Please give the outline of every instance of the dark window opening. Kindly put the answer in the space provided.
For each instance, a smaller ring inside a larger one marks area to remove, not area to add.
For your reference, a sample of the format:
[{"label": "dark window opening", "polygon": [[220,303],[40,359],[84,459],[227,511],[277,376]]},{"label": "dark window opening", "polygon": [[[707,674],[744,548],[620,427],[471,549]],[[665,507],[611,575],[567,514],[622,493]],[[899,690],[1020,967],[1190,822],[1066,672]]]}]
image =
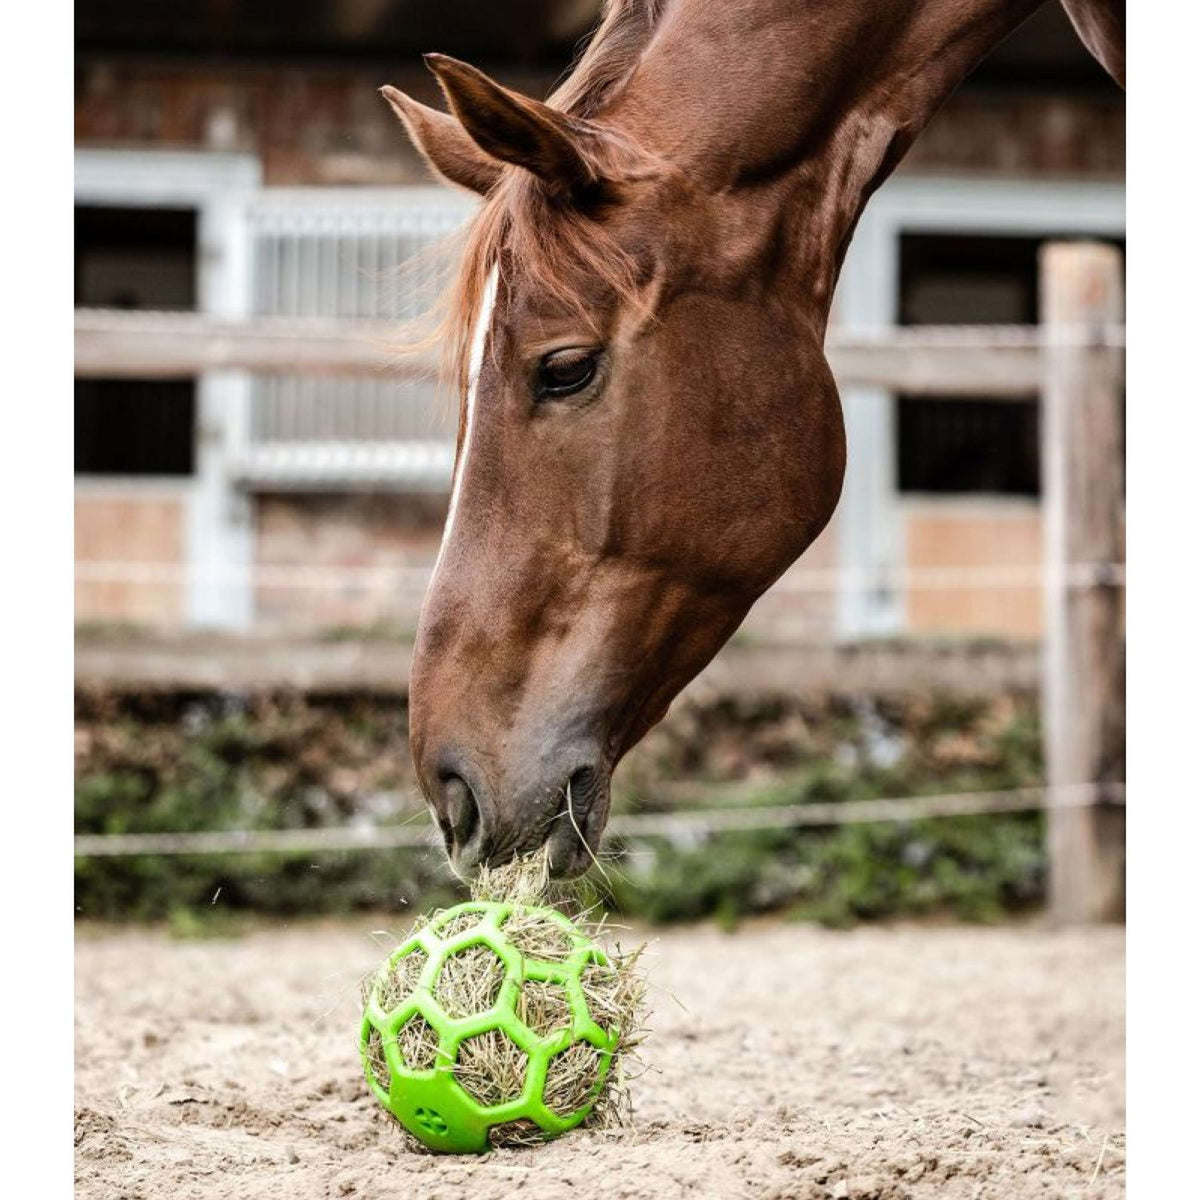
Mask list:
[{"label": "dark window opening", "polygon": [[75,306],[82,307],[165,310],[187,310],[196,307],[196,215],[194,210],[80,206],[75,209]]},{"label": "dark window opening", "polygon": [[[81,307],[162,310],[190,310],[196,303],[196,215],[193,210],[80,206],[75,209],[75,305]],[[194,472],[195,380],[189,379],[76,378],[75,385],[75,473],[126,476],[187,476]]]},{"label": "dark window opening", "polygon": [[1026,89],[1045,88],[1056,92],[1075,91],[1106,98],[1120,96],[1120,89],[1085,47],[1061,4],[1048,4],[1037,10],[1007,38],[992,50],[968,76],[963,85],[966,90]]},{"label": "dark window opening", "polygon": [[1035,496],[1039,493],[1038,405],[1027,402],[1010,402],[968,398],[937,398],[903,397],[900,403],[899,439],[899,487],[902,492],[961,493],[977,492]]},{"label": "dark window opening", "polygon": [[194,471],[195,388],[192,380],[146,380],[85,378],[75,380],[75,470],[76,474],[187,476]]},{"label": "dark window opening", "polygon": [[1038,250],[1044,239],[1031,237],[905,234],[900,238],[900,323],[904,325],[939,324],[1035,324],[1038,318]]},{"label": "dark window opening", "polygon": [[[898,398],[897,475],[900,492],[1037,496],[1040,490],[1039,405],[1035,402],[984,397],[929,397],[905,395]],[[1040,319],[1038,257],[1040,247],[1052,234],[1035,237],[973,235],[905,234],[900,239],[900,323],[904,325],[1036,325]]]},{"label": "dark window opening", "polygon": [[376,0],[366,3],[343,0],[296,0],[284,6],[275,0],[175,0],[169,5],[157,0],[78,0],[75,9],[76,50],[82,56],[131,52],[155,55],[213,56],[226,63],[230,58],[279,58],[356,59],[382,64],[413,59],[436,42],[445,52],[474,61],[543,65],[556,74],[568,65],[578,41],[595,23],[600,3],[565,5],[558,0],[513,4],[490,4],[472,0]]}]

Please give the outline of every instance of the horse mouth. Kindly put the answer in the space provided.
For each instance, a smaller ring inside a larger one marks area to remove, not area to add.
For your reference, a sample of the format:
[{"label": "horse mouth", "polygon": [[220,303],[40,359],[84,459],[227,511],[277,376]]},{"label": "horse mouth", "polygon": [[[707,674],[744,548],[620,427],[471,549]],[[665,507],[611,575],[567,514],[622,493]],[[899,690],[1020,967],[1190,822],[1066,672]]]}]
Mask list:
[{"label": "horse mouth", "polygon": [[550,871],[557,878],[574,878],[582,874],[597,861],[601,839],[607,821],[610,802],[609,776],[594,766],[585,766],[573,772],[564,786],[547,841]]}]

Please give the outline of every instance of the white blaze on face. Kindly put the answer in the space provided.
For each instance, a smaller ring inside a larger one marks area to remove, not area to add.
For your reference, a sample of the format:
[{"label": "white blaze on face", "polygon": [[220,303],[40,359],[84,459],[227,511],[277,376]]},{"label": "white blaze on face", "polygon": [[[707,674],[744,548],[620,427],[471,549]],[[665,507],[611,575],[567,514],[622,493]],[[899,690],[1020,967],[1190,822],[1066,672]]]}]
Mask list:
[{"label": "white blaze on face", "polygon": [[430,583],[430,590],[440,567],[452,533],[472,445],[477,389],[498,289],[498,267],[493,267],[487,279],[479,309],[474,322],[468,365],[466,407],[462,445],[455,472],[447,517],[439,550]]}]

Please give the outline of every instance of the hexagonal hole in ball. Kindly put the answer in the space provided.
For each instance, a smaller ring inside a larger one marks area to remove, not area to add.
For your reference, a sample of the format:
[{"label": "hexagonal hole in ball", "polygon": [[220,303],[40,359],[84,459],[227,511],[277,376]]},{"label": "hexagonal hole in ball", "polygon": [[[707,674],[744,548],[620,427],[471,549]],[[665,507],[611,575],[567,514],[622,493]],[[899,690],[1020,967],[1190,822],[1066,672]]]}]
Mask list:
[{"label": "hexagonal hole in ball", "polygon": [[477,1101],[488,1108],[518,1099],[523,1091],[528,1063],[527,1056],[502,1030],[493,1029],[463,1041],[459,1048],[454,1070],[455,1077],[464,1090]]},{"label": "hexagonal hole in ball", "polygon": [[451,1017],[460,1018],[481,1013],[496,1005],[505,977],[506,969],[503,962],[488,945],[472,945],[447,957],[438,972],[434,995],[442,1009]]},{"label": "hexagonal hole in ball", "polygon": [[539,1037],[546,1037],[570,1025],[573,1017],[566,988],[559,984],[528,979],[522,986],[516,1007],[518,1016],[525,1025]]},{"label": "hexagonal hole in ball", "polygon": [[436,932],[442,940],[447,941],[462,933],[474,928],[479,924],[481,917],[478,912],[468,912],[458,914],[448,919],[444,919],[436,928]]},{"label": "hexagonal hole in ball", "polygon": [[569,958],[574,949],[573,941],[558,924],[536,908],[517,907],[503,922],[501,928],[507,940],[512,944],[527,958],[551,962],[562,962]]},{"label": "hexagonal hole in ball", "polygon": [[402,1062],[411,1070],[428,1070],[438,1065],[440,1041],[438,1033],[421,1014],[415,1014],[401,1027],[397,1035],[397,1044]]},{"label": "hexagonal hole in ball", "polygon": [[385,973],[379,983],[376,993],[378,1003],[385,1013],[393,1011],[410,996],[417,986],[419,978],[428,960],[426,952],[417,946],[395,962]]},{"label": "hexagonal hole in ball", "polygon": [[601,1054],[596,1048],[585,1042],[577,1042],[550,1058],[543,1093],[544,1102],[551,1111],[564,1118],[572,1114],[587,1102],[600,1076]]}]

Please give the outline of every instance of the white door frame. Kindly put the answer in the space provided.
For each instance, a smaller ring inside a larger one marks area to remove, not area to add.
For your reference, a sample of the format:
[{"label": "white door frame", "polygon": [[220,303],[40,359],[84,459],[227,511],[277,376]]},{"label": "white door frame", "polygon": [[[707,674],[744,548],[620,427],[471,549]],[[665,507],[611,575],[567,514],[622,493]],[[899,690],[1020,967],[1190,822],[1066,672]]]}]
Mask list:
[{"label": "white door frame", "polygon": [[[1123,182],[916,175],[902,175],[889,180],[867,206],[848,251],[835,299],[833,321],[846,330],[875,330],[896,324],[899,316],[900,237],[904,233],[953,233],[1022,236],[1123,236],[1125,231],[1125,190]],[[836,630],[840,638],[888,635],[903,630],[904,598],[883,576],[904,564],[903,534],[895,469],[897,424],[895,396],[883,388],[849,386],[841,391],[848,446],[847,468],[837,519],[842,584],[838,596]],[[880,577],[878,587],[861,586],[875,575]]]},{"label": "white door frame", "polygon": [[[197,216],[197,309],[203,313],[238,318],[249,315],[251,302],[250,243],[245,211],[261,186],[261,165],[254,155],[190,151],[135,150],[86,148],[75,151],[75,194],[76,204],[195,209]],[[233,485],[229,469],[246,439],[250,379],[242,372],[208,372],[197,380],[196,471],[187,488],[185,619],[192,626],[245,630],[253,619],[254,600],[252,587],[253,545],[252,514],[248,498]]]}]

